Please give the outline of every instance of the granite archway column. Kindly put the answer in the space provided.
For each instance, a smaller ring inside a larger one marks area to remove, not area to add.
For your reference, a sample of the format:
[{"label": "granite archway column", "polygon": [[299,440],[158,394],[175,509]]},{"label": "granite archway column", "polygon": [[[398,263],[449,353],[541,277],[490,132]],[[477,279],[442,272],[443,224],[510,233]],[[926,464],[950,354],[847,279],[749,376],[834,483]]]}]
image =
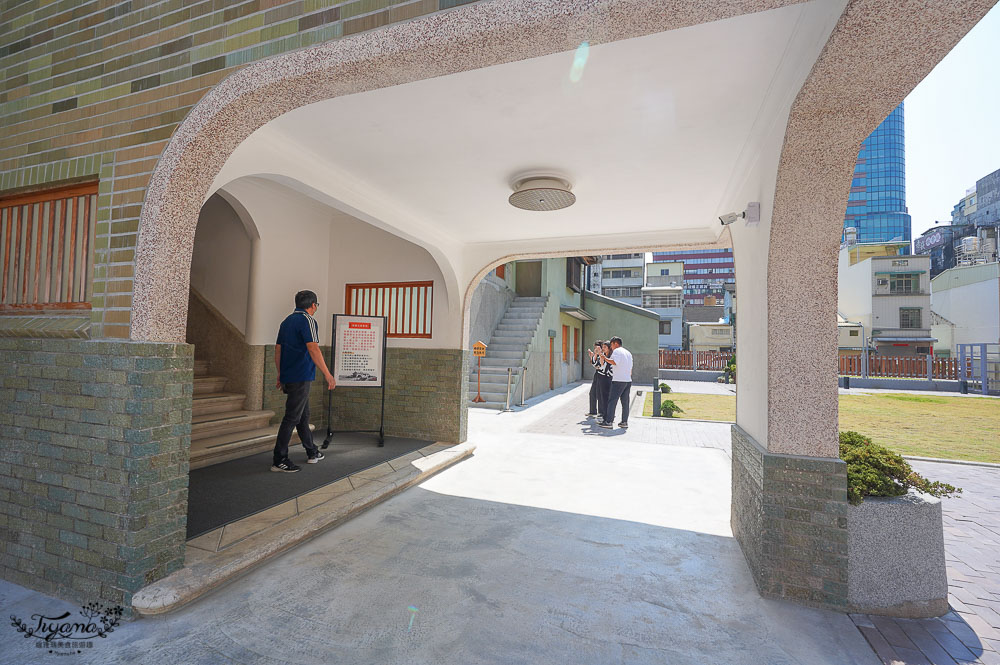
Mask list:
[{"label": "granite archway column", "polygon": [[837,260],[850,182],[861,142],[903,99],[994,4],[996,0],[969,0],[957,2],[890,2],[886,0],[854,0],[849,3],[791,108],[773,191],[761,191],[762,221],[758,229],[734,229],[739,302],[737,423],[733,428],[733,493],[732,524],[761,594],[846,611],[848,569],[846,471],[838,456],[837,355]]}]

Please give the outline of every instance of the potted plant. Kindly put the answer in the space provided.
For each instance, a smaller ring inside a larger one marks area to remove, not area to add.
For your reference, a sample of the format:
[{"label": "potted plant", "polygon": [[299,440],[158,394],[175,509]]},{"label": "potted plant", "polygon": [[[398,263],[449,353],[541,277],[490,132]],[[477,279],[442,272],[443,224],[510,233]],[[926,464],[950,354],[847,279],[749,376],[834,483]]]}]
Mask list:
[{"label": "potted plant", "polygon": [[667,417],[674,417],[674,413],[679,413],[684,411],[672,400],[664,400],[660,406],[662,416]]},{"label": "potted plant", "polygon": [[961,489],[945,483],[931,481],[917,474],[902,457],[856,432],[840,433],[840,456],[847,465],[848,515],[848,601],[851,611],[914,618],[940,616],[949,610],[941,505],[940,499],[960,493]]},{"label": "potted plant", "polygon": [[660,392],[664,394],[671,393],[672,391],[670,387],[667,383],[661,383],[660,382],[659,387]]}]

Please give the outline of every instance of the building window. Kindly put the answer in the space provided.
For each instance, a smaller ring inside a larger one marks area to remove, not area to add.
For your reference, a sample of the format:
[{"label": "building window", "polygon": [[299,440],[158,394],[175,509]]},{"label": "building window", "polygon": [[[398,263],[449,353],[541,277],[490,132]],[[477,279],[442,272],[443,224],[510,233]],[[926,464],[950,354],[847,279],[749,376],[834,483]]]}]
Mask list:
[{"label": "building window", "polygon": [[582,263],[579,258],[566,258],[566,287],[578,293],[582,291],[582,271],[581,267]]},{"label": "building window", "polygon": [[495,275],[501,279],[505,279],[505,270],[506,264],[502,264],[495,268]]},{"label": "building window", "polygon": [[564,363],[569,361],[569,330],[568,326],[562,325],[562,360]]},{"label": "building window", "polygon": [[671,335],[671,320],[665,321],[660,321],[659,326],[659,334],[664,335]]},{"label": "building window", "polygon": [[682,296],[679,292],[675,294],[659,295],[651,295],[649,294],[643,295],[643,307],[648,308],[678,308],[682,306]]},{"label": "building window", "polygon": [[641,297],[641,287],[610,287],[604,289],[603,295],[614,298],[627,297]]},{"label": "building window", "polygon": [[387,318],[388,337],[399,338],[432,338],[433,288],[433,281],[346,284],[345,310],[347,314],[367,316],[383,316]]},{"label": "building window", "polygon": [[860,336],[859,335],[859,331],[857,330],[850,330],[849,332],[849,336],[854,337]]},{"label": "building window", "polygon": [[894,274],[889,276],[889,290],[891,294],[919,293],[919,275],[905,274]]},{"label": "building window", "polygon": [[87,308],[91,295],[94,258],[97,182],[1,199],[0,201],[0,309],[14,310],[42,306],[58,308]]},{"label": "building window", "polygon": [[670,270],[668,269],[660,269],[660,275],[668,275],[670,274]]},{"label": "building window", "polygon": [[641,277],[638,269],[605,269],[602,274],[604,279],[631,278]]},{"label": "building window", "polygon": [[921,308],[899,308],[900,318],[900,328],[905,329],[917,329],[921,328]]},{"label": "building window", "polygon": [[715,336],[721,336],[725,335],[728,336],[729,332],[728,329],[720,328],[713,328],[710,333]]}]

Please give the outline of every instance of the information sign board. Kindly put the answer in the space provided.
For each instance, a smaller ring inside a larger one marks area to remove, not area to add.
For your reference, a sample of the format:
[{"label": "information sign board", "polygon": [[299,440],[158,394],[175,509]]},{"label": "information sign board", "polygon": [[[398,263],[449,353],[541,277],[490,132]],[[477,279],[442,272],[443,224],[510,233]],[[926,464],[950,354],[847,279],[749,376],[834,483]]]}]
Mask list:
[{"label": "information sign board", "polygon": [[336,315],[333,347],[335,355],[333,373],[338,387],[362,386],[367,387],[382,387],[384,381],[385,317],[346,315]]}]

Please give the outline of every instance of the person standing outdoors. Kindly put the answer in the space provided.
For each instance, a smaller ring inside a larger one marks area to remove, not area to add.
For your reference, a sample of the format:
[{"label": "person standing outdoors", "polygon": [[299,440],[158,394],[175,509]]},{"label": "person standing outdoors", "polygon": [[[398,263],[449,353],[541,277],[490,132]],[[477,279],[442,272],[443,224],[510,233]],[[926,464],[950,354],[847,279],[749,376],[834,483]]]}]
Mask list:
[{"label": "person standing outdoors", "polygon": [[630,388],[632,380],[631,376],[633,363],[632,354],[624,348],[622,339],[616,336],[610,339],[612,353],[609,357],[602,354],[602,358],[612,366],[611,387],[603,421],[598,426],[607,429],[613,428],[614,420],[618,401],[622,403],[622,420],[618,426],[627,429],[628,425]]},{"label": "person standing outdoors", "polygon": [[600,377],[602,372],[603,362],[600,357],[602,342],[599,340],[594,342],[594,348],[588,351],[591,363],[595,371],[593,377],[589,395],[589,410],[585,417],[592,417],[603,413],[603,409],[598,410],[599,401]]},{"label": "person standing outdoors", "polygon": [[278,430],[273,456],[272,472],[297,472],[300,468],[289,460],[288,447],[292,430],[296,430],[307,454],[307,463],[316,463],[325,458],[312,440],[312,432],[309,426],[309,394],[317,366],[321,369],[329,390],[335,389],[335,381],[325,362],[319,347],[318,325],[313,317],[319,306],[315,292],[304,290],[295,294],[295,311],[286,317],[280,325],[275,347],[275,365],[278,371],[277,388],[287,395],[285,412]]},{"label": "person standing outdoors", "polygon": [[[600,373],[598,387],[598,413],[601,419],[603,420],[607,407],[611,384],[613,366],[602,360],[600,362]],[[610,356],[612,352],[610,345],[610,341],[604,340],[601,344],[601,351],[604,356]]]}]

